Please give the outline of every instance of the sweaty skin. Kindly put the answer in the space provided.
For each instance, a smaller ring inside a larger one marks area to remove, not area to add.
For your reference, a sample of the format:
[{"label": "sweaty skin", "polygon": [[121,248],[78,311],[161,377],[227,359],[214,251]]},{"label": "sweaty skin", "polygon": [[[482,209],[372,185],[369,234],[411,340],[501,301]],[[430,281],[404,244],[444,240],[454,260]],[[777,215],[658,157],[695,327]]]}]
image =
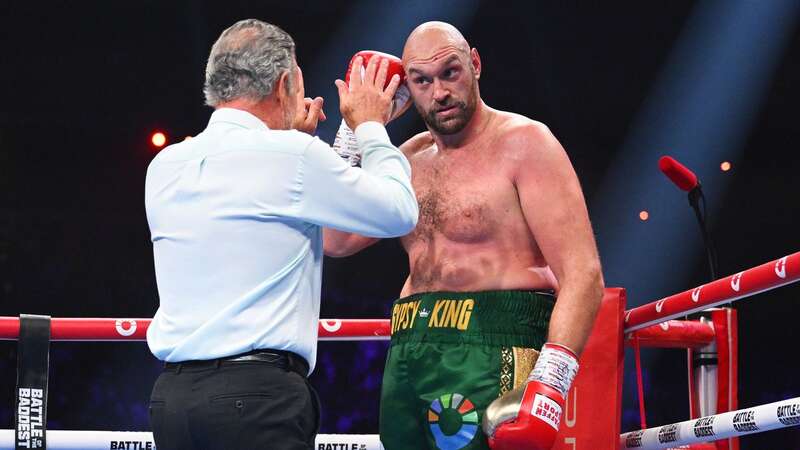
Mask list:
[{"label": "sweaty skin", "polygon": [[[412,182],[420,207],[419,221],[415,230],[401,240],[409,258],[410,273],[400,295],[437,291],[471,291],[525,289],[554,289],[558,291],[558,301],[552,315],[548,340],[560,343],[580,354],[589,333],[602,295],[603,284],[599,260],[580,185],[564,149],[545,125],[520,115],[490,108],[481,99],[478,84],[482,67],[477,50],[471,49],[459,31],[449,24],[431,22],[418,26],[407,39],[402,58],[412,99],[429,130],[413,137],[401,146],[412,166]],[[348,256],[374,243],[376,239],[325,229],[325,253],[331,256]]]},{"label": "sweaty skin", "polygon": [[420,206],[420,219],[414,232],[404,237],[401,241],[409,257],[410,274],[401,292],[401,296],[430,291],[468,291],[526,289],[555,289],[558,283],[549,269],[540,249],[526,222],[514,181],[519,166],[513,153],[516,149],[508,131],[526,124],[526,119],[506,113],[491,111],[493,124],[475,141],[456,150],[443,151],[438,148],[430,132],[420,133],[402,146],[412,165],[412,181]]}]

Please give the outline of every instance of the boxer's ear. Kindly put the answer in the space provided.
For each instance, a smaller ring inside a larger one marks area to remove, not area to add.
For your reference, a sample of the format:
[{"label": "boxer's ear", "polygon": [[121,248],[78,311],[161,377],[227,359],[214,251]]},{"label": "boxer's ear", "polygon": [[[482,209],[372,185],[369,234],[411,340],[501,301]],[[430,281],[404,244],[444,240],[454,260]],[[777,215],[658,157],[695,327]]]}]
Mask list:
[{"label": "boxer's ear", "polygon": [[480,79],[480,77],[482,66],[480,56],[476,48],[472,48],[470,52],[470,61],[473,67],[474,74],[476,79]]}]

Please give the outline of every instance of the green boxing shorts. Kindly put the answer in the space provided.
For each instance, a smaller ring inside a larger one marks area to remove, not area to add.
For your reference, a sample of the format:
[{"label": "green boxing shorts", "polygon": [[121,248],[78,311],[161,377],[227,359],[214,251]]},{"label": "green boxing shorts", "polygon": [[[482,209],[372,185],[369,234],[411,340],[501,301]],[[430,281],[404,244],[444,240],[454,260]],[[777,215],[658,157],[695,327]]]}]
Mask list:
[{"label": "green boxing shorts", "polygon": [[411,450],[430,449],[453,450],[463,449],[472,450],[489,448],[481,427],[482,415],[489,404],[498,397],[525,382],[538,356],[538,351],[545,342],[550,316],[556,299],[551,293],[528,291],[484,291],[475,293],[461,292],[440,292],[419,294],[399,299],[393,305],[391,321],[392,335],[383,380],[380,410],[380,437],[385,450]]}]

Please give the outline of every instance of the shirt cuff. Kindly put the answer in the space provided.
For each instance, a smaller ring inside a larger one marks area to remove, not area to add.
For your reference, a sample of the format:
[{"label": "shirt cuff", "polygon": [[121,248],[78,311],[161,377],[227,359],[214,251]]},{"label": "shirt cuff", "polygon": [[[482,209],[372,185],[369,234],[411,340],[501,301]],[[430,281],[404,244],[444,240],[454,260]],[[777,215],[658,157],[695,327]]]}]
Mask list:
[{"label": "shirt cuff", "polygon": [[358,125],[354,131],[358,143],[362,143],[372,139],[391,144],[391,142],[387,132],[385,126],[379,122],[375,121],[367,121]]}]

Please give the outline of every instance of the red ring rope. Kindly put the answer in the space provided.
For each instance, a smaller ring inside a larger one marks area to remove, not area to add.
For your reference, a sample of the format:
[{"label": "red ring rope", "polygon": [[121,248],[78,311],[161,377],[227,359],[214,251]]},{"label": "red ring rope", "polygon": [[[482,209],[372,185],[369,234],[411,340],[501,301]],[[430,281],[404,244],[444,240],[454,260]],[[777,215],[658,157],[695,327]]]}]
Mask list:
[{"label": "red ring rope", "polygon": [[626,311],[625,316],[625,333],[630,332],[672,319],[680,317],[785,285],[800,280],[800,251],[784,257],[709,283]]},{"label": "red ring rope", "polygon": [[[682,316],[778,287],[800,280],[800,251],[784,257],[712,282],[627,311],[625,315],[626,333]],[[146,339],[146,330],[152,319],[78,318],[52,318],[51,340],[64,340],[109,341],[124,340],[141,341]],[[321,340],[386,340],[391,336],[389,319],[321,319],[319,323],[319,336]],[[19,334],[19,319],[15,317],[0,317],[0,339],[17,339]]]},{"label": "red ring rope", "polygon": [[[152,319],[78,318],[52,318],[51,323],[51,340],[58,341],[118,341],[122,340],[137,341],[142,341],[146,339],[146,332]],[[321,340],[387,340],[390,336],[390,325],[388,319],[320,319],[319,324],[319,336]],[[19,336],[19,317],[0,317],[0,340],[16,340]]]}]

